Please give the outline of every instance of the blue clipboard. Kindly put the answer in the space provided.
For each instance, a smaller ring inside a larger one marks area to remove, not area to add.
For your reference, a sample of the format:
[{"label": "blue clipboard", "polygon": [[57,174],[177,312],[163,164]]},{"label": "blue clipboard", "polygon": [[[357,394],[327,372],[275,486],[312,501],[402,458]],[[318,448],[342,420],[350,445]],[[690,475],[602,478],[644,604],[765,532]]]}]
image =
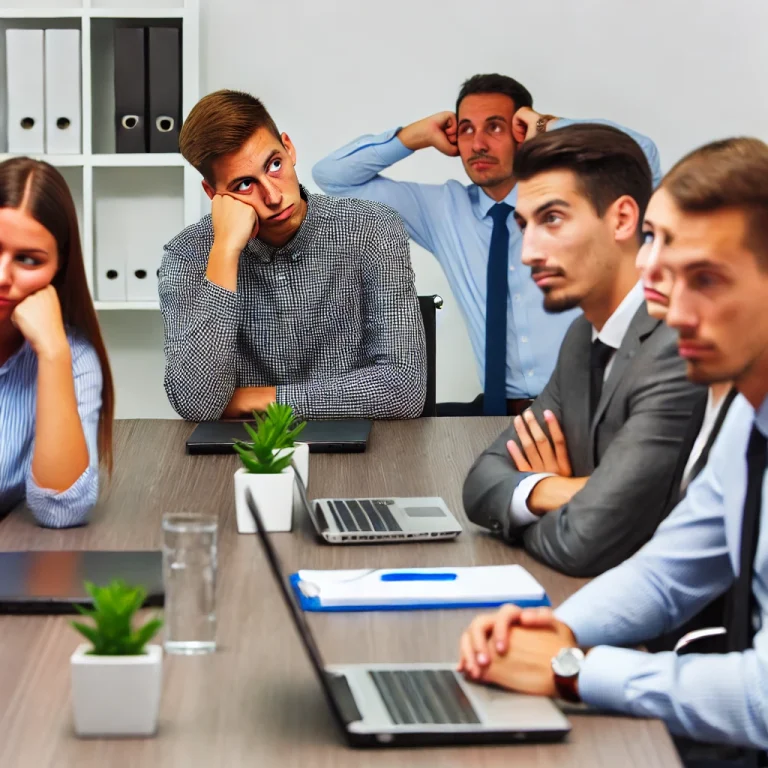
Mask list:
[{"label": "blue clipboard", "polygon": [[304,612],[356,612],[379,611],[404,611],[421,610],[494,608],[512,602],[522,608],[533,607],[550,607],[551,603],[547,595],[538,600],[503,600],[488,602],[438,603],[418,603],[390,605],[323,606],[319,597],[309,597],[302,592],[299,585],[301,580],[298,573],[292,573],[289,578],[291,586]]}]

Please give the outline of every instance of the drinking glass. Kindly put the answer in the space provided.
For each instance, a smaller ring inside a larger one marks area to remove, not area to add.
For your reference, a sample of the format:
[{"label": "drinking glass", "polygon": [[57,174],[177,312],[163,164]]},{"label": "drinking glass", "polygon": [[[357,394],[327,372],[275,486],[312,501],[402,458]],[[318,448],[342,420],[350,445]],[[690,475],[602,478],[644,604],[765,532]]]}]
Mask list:
[{"label": "drinking glass", "polygon": [[163,515],[163,567],[165,594],[164,624],[165,630],[165,649],[168,653],[189,655],[213,652],[216,648],[215,588],[217,564],[217,521],[215,517],[193,514],[174,513]]}]

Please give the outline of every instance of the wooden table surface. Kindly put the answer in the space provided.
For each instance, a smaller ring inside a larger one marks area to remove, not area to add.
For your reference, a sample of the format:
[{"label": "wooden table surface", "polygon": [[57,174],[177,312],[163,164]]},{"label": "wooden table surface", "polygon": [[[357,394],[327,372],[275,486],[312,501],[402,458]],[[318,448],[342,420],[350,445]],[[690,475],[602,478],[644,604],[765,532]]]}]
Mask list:
[{"label": "wooden table surface", "polygon": [[[160,549],[162,515],[167,512],[204,512],[218,515],[220,527],[217,597],[218,649],[212,656],[165,658],[159,732],[153,739],[81,740],[73,736],[69,657],[80,640],[63,616],[0,616],[0,766],[11,768],[161,766],[165,768],[201,766],[317,767],[456,766],[581,766],[589,768],[680,766],[671,738],[661,722],[592,715],[571,716],[573,731],[562,744],[363,751],[347,749],[335,725],[255,537],[236,532],[232,475],[238,466],[235,456],[187,457],[183,445],[193,426],[179,421],[123,421],[116,424],[116,471],[87,527],[62,532],[36,528],[26,510],[17,510],[0,523],[0,550],[85,549]],[[467,528],[455,542],[354,547],[320,545],[303,513],[295,520],[293,533],[273,535],[287,572],[302,568],[358,568],[521,563],[541,581],[556,606],[584,582],[554,572],[467,523],[461,504],[461,484],[473,459],[506,426],[505,418],[445,418],[375,424],[366,454],[311,455],[310,496],[441,495]],[[326,663],[361,662],[456,661],[458,639],[473,611],[438,611],[309,615]]]}]

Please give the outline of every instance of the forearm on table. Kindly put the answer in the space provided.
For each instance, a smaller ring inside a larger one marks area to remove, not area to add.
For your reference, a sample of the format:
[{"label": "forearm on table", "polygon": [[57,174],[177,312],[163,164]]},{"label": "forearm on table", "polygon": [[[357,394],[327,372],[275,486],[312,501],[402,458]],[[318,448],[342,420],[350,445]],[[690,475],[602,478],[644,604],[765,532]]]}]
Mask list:
[{"label": "forearm on table", "polygon": [[381,419],[407,419],[417,417],[422,412],[426,391],[426,382],[422,372],[409,365],[397,366],[381,364],[372,364],[345,374],[304,382],[277,386],[277,401],[291,405],[298,414],[305,418],[336,418],[340,416]]},{"label": "forearm on table", "polygon": [[89,452],[79,412],[72,369],[72,359],[69,346],[65,341],[62,347],[50,353],[38,355],[38,375],[36,413],[35,446],[32,462],[32,471],[35,482],[41,487],[57,492],[63,492],[70,488],[86,470],[89,464]]}]

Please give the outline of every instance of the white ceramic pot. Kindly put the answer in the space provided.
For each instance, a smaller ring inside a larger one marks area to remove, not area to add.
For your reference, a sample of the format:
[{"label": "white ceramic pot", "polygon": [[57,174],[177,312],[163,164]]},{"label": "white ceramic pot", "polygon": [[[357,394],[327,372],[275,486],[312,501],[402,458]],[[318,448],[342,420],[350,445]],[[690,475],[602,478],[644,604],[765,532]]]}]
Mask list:
[{"label": "white ceramic pot", "polygon": [[237,527],[239,533],[256,533],[255,523],[246,502],[245,493],[246,489],[250,489],[259,510],[266,530],[273,532],[283,532],[290,531],[292,527],[294,472],[290,466],[278,474],[250,474],[243,468],[237,470],[234,476]]},{"label": "white ceramic pot", "polygon": [[293,456],[293,460],[303,481],[306,489],[308,487],[309,481],[309,445],[306,443],[302,443],[296,442]]},{"label": "white ceramic pot", "polygon": [[134,656],[97,656],[86,653],[92,647],[88,644],[81,644],[71,657],[72,694],[75,730],[78,736],[106,737],[111,736],[150,736],[156,733],[161,692],[162,672],[162,647],[158,645],[147,645],[145,654]]}]

